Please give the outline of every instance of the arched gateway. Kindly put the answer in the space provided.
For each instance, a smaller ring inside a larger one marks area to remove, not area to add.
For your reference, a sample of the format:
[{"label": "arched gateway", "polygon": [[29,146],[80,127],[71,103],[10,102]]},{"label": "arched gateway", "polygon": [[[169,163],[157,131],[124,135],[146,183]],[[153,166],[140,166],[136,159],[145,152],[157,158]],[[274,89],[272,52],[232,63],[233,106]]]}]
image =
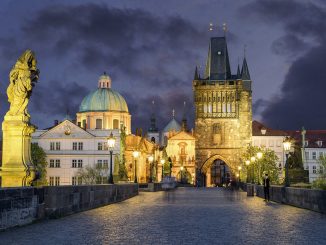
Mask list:
[{"label": "arched gateway", "polygon": [[223,186],[229,184],[231,180],[234,180],[235,178],[236,169],[222,156],[220,155],[214,155],[207,159],[201,168],[201,173],[203,177],[202,184],[203,185],[208,187],[213,186]]},{"label": "arched gateway", "polygon": [[196,68],[193,84],[195,111],[196,160],[197,170],[198,168],[197,177],[202,177],[200,182],[209,186],[223,183],[229,178],[236,174],[236,170],[241,163],[241,156],[247,145],[251,143],[252,127],[252,101],[251,80],[246,59],[244,57],[241,73],[238,65],[237,74],[232,74],[231,71],[226,40],[226,37],[211,37],[209,45],[209,50],[204,74],[199,74]]}]

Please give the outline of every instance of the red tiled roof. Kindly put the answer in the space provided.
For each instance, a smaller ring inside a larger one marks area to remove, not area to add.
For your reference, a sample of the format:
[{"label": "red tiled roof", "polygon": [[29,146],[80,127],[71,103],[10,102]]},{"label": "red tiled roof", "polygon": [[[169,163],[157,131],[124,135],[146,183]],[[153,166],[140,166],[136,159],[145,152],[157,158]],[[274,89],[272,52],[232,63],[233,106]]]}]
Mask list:
[{"label": "red tiled roof", "polygon": [[[255,120],[252,123],[252,135],[255,136],[288,136],[288,133],[285,131],[274,129],[272,129],[259,122]],[[266,133],[264,134],[262,134],[262,129],[266,129]]]},{"label": "red tiled roof", "polygon": [[[326,130],[306,130],[305,139],[308,143],[307,148],[326,148]],[[302,130],[298,130],[294,131],[287,131],[290,136],[291,137],[295,139],[296,141],[301,143],[302,138],[301,131]],[[317,141],[322,141],[322,145],[320,147],[317,143]]]}]

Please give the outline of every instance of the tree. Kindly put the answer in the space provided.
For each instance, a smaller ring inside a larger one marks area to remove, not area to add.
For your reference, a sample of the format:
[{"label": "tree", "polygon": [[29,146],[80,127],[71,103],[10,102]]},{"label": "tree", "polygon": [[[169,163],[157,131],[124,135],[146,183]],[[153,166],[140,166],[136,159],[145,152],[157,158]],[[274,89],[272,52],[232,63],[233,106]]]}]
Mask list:
[{"label": "tree", "polygon": [[108,177],[108,166],[100,164],[97,164],[93,166],[88,165],[84,168],[79,169],[77,173],[77,177],[81,179],[82,183],[85,184],[91,185],[92,184],[103,184],[107,183]]},{"label": "tree", "polygon": [[35,168],[36,173],[36,177],[32,185],[35,186],[44,186],[48,185],[46,177],[47,171],[46,172],[47,163],[46,158],[46,154],[42,148],[36,143],[32,143],[31,146],[31,155],[33,164]]},{"label": "tree", "polygon": [[127,170],[125,166],[125,156],[126,155],[122,154],[121,161],[119,163],[119,170],[118,172],[119,180],[123,180],[122,181],[128,180]]},{"label": "tree", "polygon": [[[254,183],[262,183],[263,177],[266,172],[269,176],[271,182],[275,183],[279,183],[279,170],[277,164],[278,158],[274,151],[264,147],[248,146],[243,156],[243,164],[247,160],[251,160],[251,157],[255,157],[257,159],[253,162],[251,162],[249,166],[242,166],[242,175],[250,177],[249,180],[254,177]],[[260,159],[257,158],[257,153],[262,152],[262,158]]]}]

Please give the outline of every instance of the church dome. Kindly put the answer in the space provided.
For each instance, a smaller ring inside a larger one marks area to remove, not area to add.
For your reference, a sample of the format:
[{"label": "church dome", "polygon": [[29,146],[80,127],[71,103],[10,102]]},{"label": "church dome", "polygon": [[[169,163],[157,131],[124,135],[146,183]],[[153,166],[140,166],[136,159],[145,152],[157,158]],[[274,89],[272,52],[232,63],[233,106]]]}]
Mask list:
[{"label": "church dome", "polygon": [[128,112],[128,107],[126,102],[124,98],[117,92],[111,89],[111,78],[104,73],[104,75],[100,76],[99,81],[98,89],[88,94],[82,101],[79,108],[79,112],[105,111]]},{"label": "church dome", "polygon": [[166,126],[163,130],[163,132],[176,131],[176,132],[181,130],[181,127],[179,123],[173,118]]}]

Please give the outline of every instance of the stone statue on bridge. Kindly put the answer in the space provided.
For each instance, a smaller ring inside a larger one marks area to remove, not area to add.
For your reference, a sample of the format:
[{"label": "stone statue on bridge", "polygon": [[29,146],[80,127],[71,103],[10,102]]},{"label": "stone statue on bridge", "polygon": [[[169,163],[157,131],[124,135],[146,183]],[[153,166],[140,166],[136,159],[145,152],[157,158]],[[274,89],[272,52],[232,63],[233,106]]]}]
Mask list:
[{"label": "stone statue on bridge", "polygon": [[1,182],[1,187],[10,187],[27,186],[31,184],[35,176],[35,173],[31,158],[31,133],[35,131],[35,126],[30,124],[30,116],[27,111],[28,102],[34,86],[38,79],[39,72],[36,66],[37,62],[34,53],[30,50],[26,50],[20,57],[12,69],[9,76],[10,83],[7,89],[8,100],[10,104],[10,107],[4,118],[2,125],[3,137],[2,165],[0,169]]}]

